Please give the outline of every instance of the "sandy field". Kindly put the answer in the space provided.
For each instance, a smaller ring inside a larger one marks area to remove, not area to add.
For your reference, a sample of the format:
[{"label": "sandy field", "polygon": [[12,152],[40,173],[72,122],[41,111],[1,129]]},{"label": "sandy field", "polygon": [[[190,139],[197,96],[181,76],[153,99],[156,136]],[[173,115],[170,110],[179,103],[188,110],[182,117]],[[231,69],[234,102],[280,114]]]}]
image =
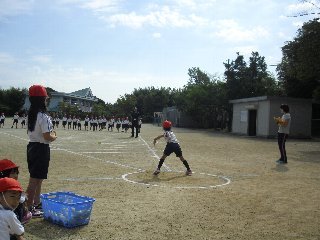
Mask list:
[{"label": "sandy field", "polygon": [[[43,239],[75,239],[79,240],[104,239],[128,240],[161,239],[243,239],[316,240],[320,240],[320,141],[316,139],[310,140],[301,140],[289,139],[287,143],[288,165],[278,165],[274,162],[279,158],[279,154],[276,139],[265,139],[248,137],[210,131],[174,128],[173,130],[180,141],[184,156],[188,161],[194,173],[192,176],[184,176],[184,167],[178,158],[173,155],[167,158],[159,176],[155,177],[151,174],[156,167],[165,145],[163,138],[154,148],[152,142],[153,138],[161,134],[162,128],[144,123],[140,138],[131,138],[129,133],[101,131],[95,132],[57,129],[58,140],[51,145],[51,159],[48,178],[43,184],[42,192],[71,191],[78,194],[95,198],[89,224],[84,226],[68,229],[51,223],[42,219],[34,219],[25,226],[25,238],[34,240]],[[28,140],[26,129],[11,129],[11,122],[7,119],[5,127],[0,129],[0,158],[9,158],[20,165],[20,180],[23,187],[27,188],[28,174],[26,159],[26,147]]]}]

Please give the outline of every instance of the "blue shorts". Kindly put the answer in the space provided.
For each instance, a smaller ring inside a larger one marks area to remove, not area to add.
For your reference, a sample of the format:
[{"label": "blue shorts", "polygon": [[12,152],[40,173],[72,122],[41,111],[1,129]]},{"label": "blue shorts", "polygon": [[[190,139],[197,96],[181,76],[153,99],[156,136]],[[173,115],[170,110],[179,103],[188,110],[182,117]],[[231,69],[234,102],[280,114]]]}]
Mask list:
[{"label": "blue shorts", "polygon": [[163,153],[167,156],[168,156],[172,153],[174,152],[176,155],[176,157],[181,157],[182,155],[182,151],[180,145],[177,143],[167,143],[167,144]]}]

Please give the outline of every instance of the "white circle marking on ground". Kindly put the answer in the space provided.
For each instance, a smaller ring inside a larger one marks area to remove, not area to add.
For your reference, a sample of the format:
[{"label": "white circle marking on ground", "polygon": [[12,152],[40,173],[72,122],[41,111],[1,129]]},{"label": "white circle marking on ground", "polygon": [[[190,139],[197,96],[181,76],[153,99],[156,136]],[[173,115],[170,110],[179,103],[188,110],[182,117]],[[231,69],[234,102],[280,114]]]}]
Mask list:
[{"label": "white circle marking on ground", "polygon": [[[221,176],[212,174],[202,173],[196,173],[198,174],[210,176],[219,178],[223,180],[224,182],[223,184],[204,186],[181,186],[173,187],[171,188],[182,189],[205,189],[221,187],[225,186],[231,183],[231,180],[225,176]],[[122,175],[122,179],[127,182],[134,184],[149,186],[158,187],[169,187],[167,186],[162,186],[157,184],[143,183],[135,181],[128,179],[129,174],[130,175],[137,174],[145,172],[146,171],[140,171],[136,172],[128,173]],[[174,172],[180,173],[182,173],[178,171],[176,171]],[[195,174],[195,172],[192,173]],[[172,172],[174,171],[169,171]]]}]

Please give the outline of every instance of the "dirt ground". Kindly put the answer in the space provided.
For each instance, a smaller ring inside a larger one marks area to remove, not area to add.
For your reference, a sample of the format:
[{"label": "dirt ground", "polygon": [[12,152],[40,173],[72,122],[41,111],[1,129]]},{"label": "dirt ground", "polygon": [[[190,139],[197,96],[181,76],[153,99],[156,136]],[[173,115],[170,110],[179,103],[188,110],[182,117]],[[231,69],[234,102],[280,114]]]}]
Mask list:
[{"label": "dirt ground", "polygon": [[[95,198],[90,223],[85,226],[68,229],[53,224],[42,219],[34,219],[25,226],[25,239],[77,239],[81,240],[102,239],[134,239],[138,240],[151,239],[255,239],[277,239],[282,240],[309,239],[320,240],[320,142],[316,140],[299,140],[289,139],[287,143],[288,165],[277,165],[275,162],[279,157],[276,139],[263,139],[237,136],[211,131],[173,128],[180,142],[184,155],[194,172],[192,176],[184,176],[184,165],[173,155],[167,158],[159,176],[155,177],[151,174],[156,167],[165,145],[163,139],[153,148],[152,139],[163,132],[160,127],[144,124],[139,138],[131,138],[129,133],[100,131],[96,132],[57,129],[58,140],[51,145],[51,159],[48,179],[44,182],[42,192],[69,191]],[[20,165],[20,180],[24,188],[27,188],[28,174],[26,159],[26,147],[28,140],[25,129],[11,129],[11,123],[7,122],[4,128],[0,128],[0,158],[9,158]]]}]

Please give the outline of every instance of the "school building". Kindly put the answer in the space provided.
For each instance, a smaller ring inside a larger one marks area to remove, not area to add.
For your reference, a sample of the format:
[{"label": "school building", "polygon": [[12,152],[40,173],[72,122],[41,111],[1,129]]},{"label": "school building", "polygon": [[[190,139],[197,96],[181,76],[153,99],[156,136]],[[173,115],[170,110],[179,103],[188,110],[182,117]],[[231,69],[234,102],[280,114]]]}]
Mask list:
[{"label": "school building", "polygon": [[274,121],[273,117],[281,117],[280,106],[282,104],[288,104],[289,106],[291,117],[292,118],[290,132],[290,137],[299,138],[311,138],[312,134],[311,130],[312,116],[312,99],[303,99],[283,97],[259,96],[261,97],[256,97],[232,100],[228,101],[233,105],[232,128],[232,133],[251,136],[274,137],[277,135],[278,127]]},{"label": "school building", "polygon": [[[59,104],[63,102],[77,107],[79,111],[86,112],[91,112],[93,104],[99,100],[92,94],[92,92],[90,88],[84,88],[86,89],[79,90],[71,93],[57,92],[51,92],[50,95],[50,100],[48,108],[49,113],[50,112],[58,112],[59,110]],[[25,105],[24,103],[23,109],[29,109],[30,105],[29,98],[30,97],[26,96]]]}]

